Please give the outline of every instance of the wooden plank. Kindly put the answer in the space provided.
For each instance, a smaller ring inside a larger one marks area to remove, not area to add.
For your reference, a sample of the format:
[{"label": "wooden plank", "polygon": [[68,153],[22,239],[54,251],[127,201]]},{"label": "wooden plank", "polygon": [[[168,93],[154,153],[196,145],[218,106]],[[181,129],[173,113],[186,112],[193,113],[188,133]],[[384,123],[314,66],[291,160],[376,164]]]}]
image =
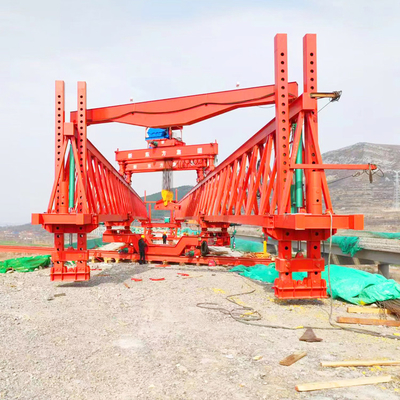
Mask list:
[{"label": "wooden plank", "polygon": [[383,314],[390,315],[394,314],[391,311],[384,309],[376,307],[359,307],[355,306],[353,307],[348,307],[347,310],[348,313],[358,313],[377,314]]},{"label": "wooden plank", "polygon": [[305,352],[303,352],[299,351],[301,352],[296,352],[286,357],[278,363],[281,365],[285,366],[289,366],[293,364],[299,360],[307,355],[307,353]]},{"label": "wooden plank", "polygon": [[322,361],[321,364],[322,367],[362,367],[379,366],[398,365],[400,364],[400,360],[372,360],[370,361],[340,361],[330,362]]},{"label": "wooden plank", "polygon": [[337,317],[337,322],[340,323],[354,324],[371,325],[377,325],[390,326],[399,327],[400,325],[400,321],[392,320],[373,319],[367,318],[362,318],[342,317]]},{"label": "wooden plank", "polygon": [[306,391],[310,391],[328,389],[335,388],[348,387],[355,386],[368,385],[387,382],[391,381],[391,376],[377,376],[375,377],[365,377],[359,378],[334,381],[319,382],[300,384],[295,387],[297,391],[301,392]]}]

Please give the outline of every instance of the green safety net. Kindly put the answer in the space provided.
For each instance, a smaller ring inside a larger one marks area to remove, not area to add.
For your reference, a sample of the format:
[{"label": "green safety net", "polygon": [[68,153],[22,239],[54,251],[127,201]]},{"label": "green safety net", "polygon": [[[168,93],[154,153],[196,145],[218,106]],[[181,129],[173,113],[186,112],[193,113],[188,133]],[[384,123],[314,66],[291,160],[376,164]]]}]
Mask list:
[{"label": "green safety net", "polygon": [[23,257],[12,259],[5,260],[0,262],[0,273],[5,273],[9,270],[13,270],[19,272],[30,272],[35,270],[41,267],[46,267],[50,265],[50,255],[39,255],[41,256],[27,257]]},{"label": "green safety net", "polygon": [[351,237],[337,236],[333,236],[332,239],[332,243],[339,246],[341,250],[344,254],[349,254],[353,257],[358,251],[362,249],[359,244],[359,237]]},{"label": "green safety net", "polygon": [[[353,256],[359,251],[364,248],[360,245],[360,237],[356,236],[332,236],[332,243],[339,246],[341,250],[344,254],[348,254]],[[363,231],[366,233],[375,237],[389,239],[400,239],[400,233],[377,232]],[[325,243],[329,243],[329,240]]]},{"label": "green safety net", "polygon": [[190,228],[187,227],[183,228],[178,228],[178,235],[188,234],[189,235],[198,235],[200,232],[197,230],[193,230]]},{"label": "green safety net", "polygon": [[[99,247],[105,244],[102,239],[103,238],[95,238],[93,239],[88,239],[87,242],[87,249],[91,249]],[[76,243],[72,243],[72,246],[75,250],[77,247],[77,243],[75,242]]]},{"label": "green safety net", "polygon": [[[375,302],[396,299],[400,298],[400,285],[392,279],[387,279],[381,275],[335,265],[330,265],[330,278],[333,298],[341,299],[354,304],[370,304]],[[273,283],[279,275],[275,268],[275,262],[268,265],[258,264],[252,267],[247,267],[240,265],[233,268],[229,271],[237,272],[241,275],[248,277],[252,279],[270,283]],[[307,272],[296,272],[291,275],[294,280],[301,280],[307,276]],[[328,266],[322,274],[322,278],[327,280],[328,294],[330,294],[328,279]]]},{"label": "green safety net", "polygon": [[382,238],[391,239],[400,239],[400,233],[396,233],[378,232],[369,232],[372,233],[372,234]]},{"label": "green safety net", "polygon": [[263,252],[263,243],[254,241],[236,238],[235,239],[235,250],[236,250],[244,252],[252,252],[256,253]]}]

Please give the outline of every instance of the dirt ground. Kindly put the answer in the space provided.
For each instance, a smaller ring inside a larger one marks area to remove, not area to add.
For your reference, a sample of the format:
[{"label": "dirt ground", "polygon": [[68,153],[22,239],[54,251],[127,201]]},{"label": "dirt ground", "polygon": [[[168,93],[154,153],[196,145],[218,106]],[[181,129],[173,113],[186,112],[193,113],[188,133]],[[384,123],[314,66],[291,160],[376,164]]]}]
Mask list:
[{"label": "dirt ground", "polygon": [[[9,273],[0,275],[0,399],[42,400],[75,399],[106,400],[151,399],[377,399],[400,399],[400,366],[364,368],[322,368],[319,362],[354,359],[400,359],[400,341],[335,330],[314,330],[323,342],[309,343],[298,341],[305,329],[287,330],[251,326],[235,321],[229,314],[197,307],[197,303],[210,302],[229,310],[238,307],[226,300],[226,296],[255,290],[253,293],[234,297],[240,304],[252,307],[261,314],[262,320],[255,323],[297,327],[306,325],[329,327],[327,315],[329,300],[282,302],[274,299],[271,285],[262,285],[221,268],[173,266],[165,268],[122,263],[118,264],[94,264],[91,281],[78,283],[51,283],[48,269],[29,273]],[[383,384],[301,393],[295,391],[295,384],[391,374],[394,381]],[[289,367],[279,365],[279,361],[294,351],[307,351],[307,356]],[[334,301],[334,315],[345,315],[347,305]],[[398,328],[373,327],[373,331],[400,333]],[[162,281],[152,281],[148,278],[166,278]],[[138,283],[132,277],[144,279]]]}]

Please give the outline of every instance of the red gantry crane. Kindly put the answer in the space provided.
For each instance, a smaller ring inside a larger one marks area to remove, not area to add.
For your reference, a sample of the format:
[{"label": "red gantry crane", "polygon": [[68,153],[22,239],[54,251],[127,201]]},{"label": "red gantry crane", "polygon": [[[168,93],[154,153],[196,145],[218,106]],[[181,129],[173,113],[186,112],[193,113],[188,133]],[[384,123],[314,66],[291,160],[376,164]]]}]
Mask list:
[{"label": "red gantry crane", "polygon": [[[273,85],[92,109],[86,107],[86,83],[79,81],[77,111],[71,113],[70,122],[66,122],[64,108],[64,82],[56,82],[55,178],[47,213],[33,214],[32,223],[41,225],[55,236],[55,247],[52,254],[54,265],[51,271],[51,280],[76,281],[90,279],[90,269],[88,265],[87,235],[103,221],[107,228],[103,240],[124,242],[130,247],[126,258],[137,259],[137,235],[130,231],[132,220],[139,220],[144,225],[151,223],[145,204],[130,185],[132,173],[148,171],[195,169],[198,183],[185,197],[178,201],[159,202],[156,208],[173,210],[176,223],[194,219],[203,227],[199,237],[183,236],[173,247],[149,243],[149,260],[189,261],[202,258],[199,249],[211,228],[219,228],[222,243],[229,243],[228,228],[230,224],[244,224],[262,227],[264,233],[278,241],[278,254],[275,262],[279,277],[275,282],[275,295],[279,298],[326,298],[326,283],[321,277],[325,262],[321,256],[321,242],[327,239],[339,229],[363,229],[363,215],[338,215],[334,213],[325,175],[325,169],[345,169],[374,170],[375,165],[328,165],[323,163],[318,140],[318,118],[317,99],[322,97],[335,98],[337,93],[319,93],[317,85],[316,34],[307,34],[303,41],[303,93],[299,94],[297,82],[288,82],[287,34],[278,34],[275,38],[275,81]],[[213,160],[217,152],[217,144],[187,145],[172,134],[184,127],[242,107],[260,106],[275,104],[275,118],[269,122],[216,168]],[[121,169],[118,173],[87,138],[87,126],[116,122],[149,128],[148,148],[143,150],[116,151],[116,158]],[[292,254],[292,241],[307,241],[307,253]],[[65,246],[66,235],[77,235],[77,250]],[[307,272],[307,277],[300,281],[292,280],[292,273],[297,271]],[[66,261],[76,261],[75,266],[71,268],[66,265]],[[221,258],[220,264],[230,260]],[[157,138],[157,132],[166,135]]]}]

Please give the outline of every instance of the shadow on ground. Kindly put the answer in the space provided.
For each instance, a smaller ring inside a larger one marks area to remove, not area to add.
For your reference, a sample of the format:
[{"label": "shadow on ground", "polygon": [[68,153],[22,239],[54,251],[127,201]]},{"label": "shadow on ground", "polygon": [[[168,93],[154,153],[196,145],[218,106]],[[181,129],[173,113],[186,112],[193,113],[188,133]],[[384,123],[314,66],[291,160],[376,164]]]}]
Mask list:
[{"label": "shadow on ground", "polygon": [[[161,265],[153,264],[140,265],[136,263],[120,263],[116,264],[110,264],[110,267],[103,268],[101,272],[97,274],[92,274],[89,281],[61,283],[57,286],[61,288],[70,287],[94,287],[99,285],[112,283],[115,284],[122,283],[137,275],[141,274],[150,270],[161,270],[165,268]],[[167,267],[168,271],[187,272],[187,273],[196,272],[200,273],[202,272],[206,272],[214,274],[229,273],[230,266],[226,269],[207,267],[200,267],[187,265],[183,266],[173,265]]]},{"label": "shadow on ground", "polygon": [[89,281],[77,282],[70,282],[58,285],[58,287],[64,288],[67,287],[93,287],[104,284],[115,284],[122,283],[138,274],[143,273],[151,269],[148,265],[139,265],[131,263],[132,264],[114,264],[109,268],[105,268],[98,274],[93,274]]}]

